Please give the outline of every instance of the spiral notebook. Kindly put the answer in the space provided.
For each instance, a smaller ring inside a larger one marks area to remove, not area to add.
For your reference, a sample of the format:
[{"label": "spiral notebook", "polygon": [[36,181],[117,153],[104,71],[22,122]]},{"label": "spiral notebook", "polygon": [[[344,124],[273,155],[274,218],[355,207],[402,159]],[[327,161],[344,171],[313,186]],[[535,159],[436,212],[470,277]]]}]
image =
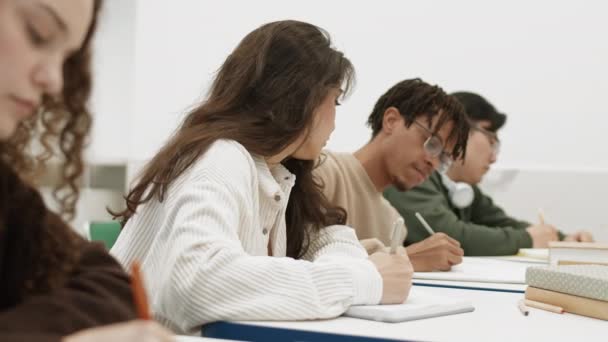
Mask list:
[{"label": "spiral notebook", "polygon": [[405,303],[393,305],[358,305],[352,306],[343,314],[350,317],[378,321],[393,323],[409,321],[449,315],[470,312],[474,311],[474,307],[470,302],[432,294],[423,290],[418,287],[412,287],[411,291]]}]

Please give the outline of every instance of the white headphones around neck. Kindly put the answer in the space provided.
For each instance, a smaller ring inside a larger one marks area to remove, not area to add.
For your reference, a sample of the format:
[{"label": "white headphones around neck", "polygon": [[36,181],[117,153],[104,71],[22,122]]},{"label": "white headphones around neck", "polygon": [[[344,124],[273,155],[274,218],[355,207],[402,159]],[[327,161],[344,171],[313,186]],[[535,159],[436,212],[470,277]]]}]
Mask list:
[{"label": "white headphones around neck", "polygon": [[472,203],[474,199],[474,191],[471,185],[467,183],[461,182],[455,182],[446,175],[444,173],[440,173],[442,181],[444,185],[448,190],[449,198],[451,202],[455,207],[459,209],[463,209],[469,207]]}]

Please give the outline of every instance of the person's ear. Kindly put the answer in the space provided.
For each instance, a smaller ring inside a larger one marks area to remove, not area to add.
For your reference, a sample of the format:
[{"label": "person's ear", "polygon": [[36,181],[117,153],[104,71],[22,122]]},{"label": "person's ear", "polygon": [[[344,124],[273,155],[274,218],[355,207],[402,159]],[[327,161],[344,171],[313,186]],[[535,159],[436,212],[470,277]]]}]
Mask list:
[{"label": "person's ear", "polygon": [[403,118],[399,110],[395,107],[389,107],[384,111],[383,119],[382,130],[386,133],[390,135],[399,125],[403,125]]}]

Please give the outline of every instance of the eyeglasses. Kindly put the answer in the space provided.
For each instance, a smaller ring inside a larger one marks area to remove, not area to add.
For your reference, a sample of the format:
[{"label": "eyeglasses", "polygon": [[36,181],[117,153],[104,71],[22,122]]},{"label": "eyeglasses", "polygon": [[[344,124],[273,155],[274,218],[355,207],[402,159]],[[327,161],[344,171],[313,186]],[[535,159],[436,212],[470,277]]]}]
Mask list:
[{"label": "eyeglasses", "polygon": [[496,133],[494,132],[489,131],[478,125],[473,125],[471,128],[484,134],[489,141],[493,150],[493,152],[497,155],[500,151],[501,144],[499,139]]},{"label": "eyeglasses", "polygon": [[415,120],[412,122],[429,134],[429,136],[424,143],[423,147],[424,147],[426,153],[430,156],[439,159],[440,164],[437,168],[438,171],[442,173],[447,172],[453,161],[449,154],[444,151],[444,145],[442,139],[431,131],[424,125]]}]

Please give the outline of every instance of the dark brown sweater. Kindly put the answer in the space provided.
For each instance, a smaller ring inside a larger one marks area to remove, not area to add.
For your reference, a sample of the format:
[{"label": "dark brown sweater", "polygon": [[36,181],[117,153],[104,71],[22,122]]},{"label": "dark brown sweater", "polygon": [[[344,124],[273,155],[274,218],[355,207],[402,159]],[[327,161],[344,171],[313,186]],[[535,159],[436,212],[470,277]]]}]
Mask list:
[{"label": "dark brown sweater", "polygon": [[85,241],[79,237],[56,215],[47,209],[38,191],[25,184],[10,167],[0,160],[0,341],[59,341],[61,337],[83,329],[133,319],[135,315],[128,276],[101,245]]}]

